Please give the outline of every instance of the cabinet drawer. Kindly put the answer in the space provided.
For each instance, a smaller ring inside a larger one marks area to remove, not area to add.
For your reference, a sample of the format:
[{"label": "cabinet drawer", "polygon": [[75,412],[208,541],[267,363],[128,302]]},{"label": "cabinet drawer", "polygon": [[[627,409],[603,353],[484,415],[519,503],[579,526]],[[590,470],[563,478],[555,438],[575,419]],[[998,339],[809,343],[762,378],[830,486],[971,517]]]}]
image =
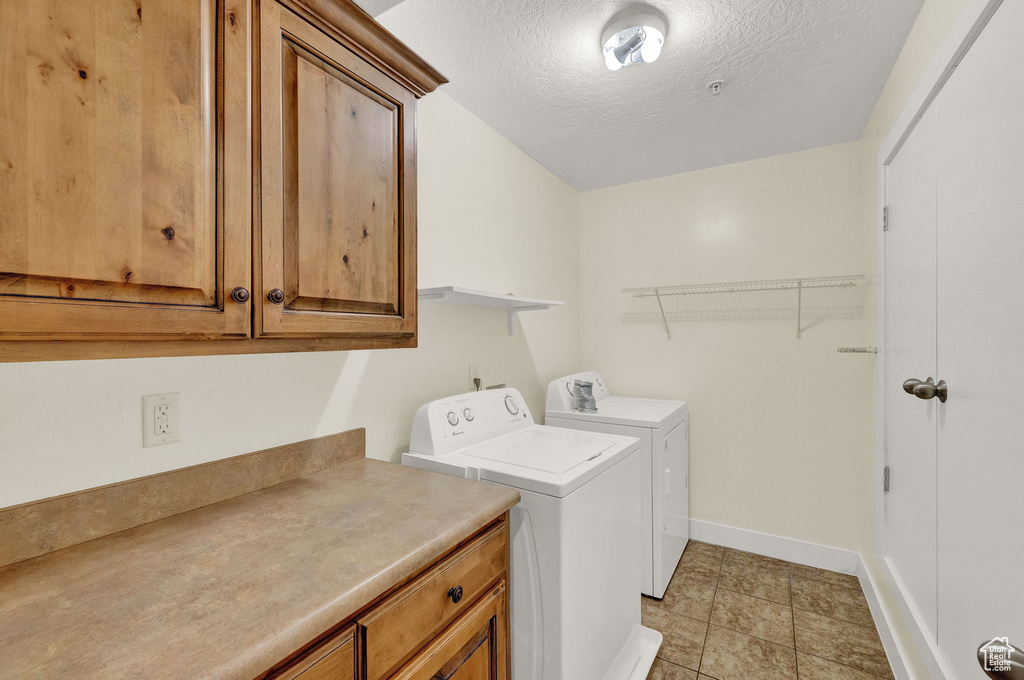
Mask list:
[{"label": "cabinet drawer", "polygon": [[[358,621],[363,630],[367,675],[367,680],[376,680],[389,677],[421,647],[466,610],[497,580],[507,571],[508,540],[508,524],[503,521],[394,594]],[[462,598],[451,597],[450,590],[462,588]]]},{"label": "cabinet drawer", "polygon": [[393,676],[392,680],[435,680],[440,677],[449,680],[506,680],[508,667],[507,644],[507,593],[505,583],[500,582]]},{"label": "cabinet drawer", "polygon": [[355,661],[354,626],[351,626],[312,648],[309,652],[280,673],[273,675],[273,680],[354,680],[356,676]]}]

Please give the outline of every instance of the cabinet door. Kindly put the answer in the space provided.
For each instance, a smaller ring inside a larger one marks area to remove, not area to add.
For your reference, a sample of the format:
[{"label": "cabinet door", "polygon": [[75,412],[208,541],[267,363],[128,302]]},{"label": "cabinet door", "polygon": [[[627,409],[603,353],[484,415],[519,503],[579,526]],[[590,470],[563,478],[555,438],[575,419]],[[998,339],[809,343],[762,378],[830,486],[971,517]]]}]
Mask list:
[{"label": "cabinet door", "polygon": [[508,623],[507,592],[504,582],[501,582],[393,676],[393,680],[435,680],[439,678],[454,680],[508,680]]},{"label": "cabinet door", "polygon": [[245,335],[249,327],[249,305],[230,301],[231,289],[250,286],[251,145],[248,134],[249,12],[247,2],[231,8],[216,0],[3,0],[0,9],[0,239],[0,339]]},{"label": "cabinet door", "polygon": [[272,676],[272,680],[355,680],[356,676],[354,630],[355,626],[350,626],[315,647],[283,671]]},{"label": "cabinet door", "polygon": [[267,2],[261,7],[261,83],[262,187],[260,303],[257,307],[257,333],[268,336],[412,335],[416,329],[415,214],[415,96],[341,43],[279,3]]}]

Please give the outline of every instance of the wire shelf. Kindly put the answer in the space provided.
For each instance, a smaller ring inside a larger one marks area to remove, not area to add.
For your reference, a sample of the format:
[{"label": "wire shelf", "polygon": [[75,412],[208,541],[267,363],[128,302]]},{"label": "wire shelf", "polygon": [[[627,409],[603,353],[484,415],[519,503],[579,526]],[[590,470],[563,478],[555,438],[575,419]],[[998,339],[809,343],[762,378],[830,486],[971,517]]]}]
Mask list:
[{"label": "wire shelf", "polygon": [[[671,315],[674,319],[679,315],[671,309],[667,313],[665,307],[667,302],[664,298],[732,293],[763,295],[769,291],[796,291],[795,309],[796,315],[796,339],[802,338],[803,324],[804,293],[819,289],[822,295],[825,289],[846,289],[855,287],[867,278],[865,275],[855,274],[784,279],[774,279],[643,287],[621,289],[623,293],[630,294],[636,303],[646,298],[655,298],[656,308],[669,339],[671,335],[668,320]],[[776,304],[760,312],[767,314],[776,314]],[[749,295],[741,297],[749,299]],[[745,310],[748,314],[753,310]]]}]

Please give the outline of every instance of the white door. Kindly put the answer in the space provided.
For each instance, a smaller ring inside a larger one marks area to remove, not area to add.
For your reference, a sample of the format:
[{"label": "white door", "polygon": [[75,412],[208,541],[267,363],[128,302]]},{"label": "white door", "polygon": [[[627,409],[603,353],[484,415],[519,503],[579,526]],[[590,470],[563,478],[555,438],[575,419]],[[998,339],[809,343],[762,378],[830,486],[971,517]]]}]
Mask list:
[{"label": "white door", "polygon": [[1024,645],[1024,470],[1024,39],[1024,1],[1008,0],[1003,3],[932,105],[941,138],[938,168],[938,377],[949,383],[949,401],[938,406],[938,598],[938,641],[944,657],[959,680],[982,677],[976,658],[979,644],[1004,635],[1019,649]]},{"label": "white door", "polygon": [[936,510],[936,401],[925,401],[905,392],[902,383],[911,378],[923,381],[936,375],[936,124],[934,112],[929,110],[887,169],[886,190],[889,229],[885,234],[886,279],[886,365],[884,386],[886,405],[886,454],[891,473],[891,491],[886,497],[887,554],[894,572],[901,581],[921,624],[935,640],[937,615]]}]

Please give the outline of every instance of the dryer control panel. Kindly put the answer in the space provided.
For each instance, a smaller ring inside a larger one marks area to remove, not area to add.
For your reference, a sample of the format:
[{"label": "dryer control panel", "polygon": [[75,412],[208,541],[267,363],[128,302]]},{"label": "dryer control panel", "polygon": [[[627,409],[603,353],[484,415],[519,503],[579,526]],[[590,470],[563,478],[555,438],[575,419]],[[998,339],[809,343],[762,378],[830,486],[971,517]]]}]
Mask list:
[{"label": "dryer control panel", "polygon": [[587,371],[559,378],[549,383],[546,404],[546,411],[552,411],[565,412],[574,410],[573,387],[576,380],[588,381],[593,383],[593,396],[597,402],[610,396],[608,389],[600,375],[595,371]]},{"label": "dryer control panel", "polygon": [[514,387],[468,393],[431,402],[421,407],[415,415],[410,440],[410,452],[428,455],[439,455],[514,431],[527,428],[535,424],[529,409],[521,394]]}]

